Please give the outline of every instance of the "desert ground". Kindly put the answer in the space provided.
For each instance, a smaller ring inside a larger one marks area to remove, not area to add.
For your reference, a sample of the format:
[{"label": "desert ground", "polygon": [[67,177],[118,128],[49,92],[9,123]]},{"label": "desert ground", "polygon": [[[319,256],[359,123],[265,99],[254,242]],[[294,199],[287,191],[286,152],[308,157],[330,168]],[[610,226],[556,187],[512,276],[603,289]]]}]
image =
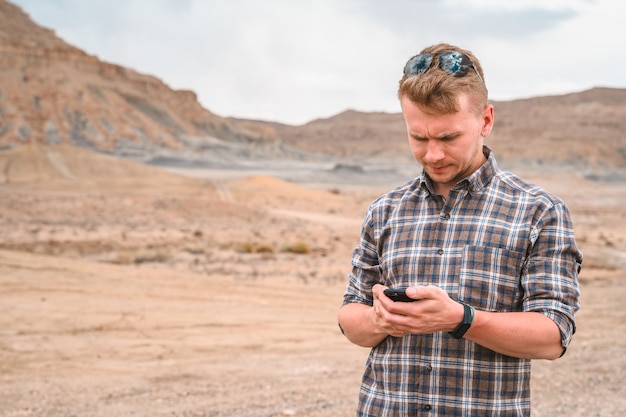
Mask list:
[{"label": "desert ground", "polygon": [[[59,154],[48,154],[47,165],[40,161],[27,174],[0,183],[0,417],[57,416],[231,416],[254,417],[285,416],[333,417],[354,415],[362,369],[368,350],[350,344],[337,329],[336,318],[350,265],[350,254],[358,239],[361,219],[370,201],[391,186],[396,177],[367,187],[367,173],[318,182],[314,175],[297,183],[252,172],[198,172],[192,176],[152,169],[130,175],[123,169],[98,175],[97,164],[71,165]],[[626,184],[590,182],[570,172],[530,178],[561,196],[572,208],[579,244],[586,255],[581,278],[583,307],[578,315],[578,330],[566,355],[557,361],[533,361],[533,416],[626,416],[626,308]]]}]

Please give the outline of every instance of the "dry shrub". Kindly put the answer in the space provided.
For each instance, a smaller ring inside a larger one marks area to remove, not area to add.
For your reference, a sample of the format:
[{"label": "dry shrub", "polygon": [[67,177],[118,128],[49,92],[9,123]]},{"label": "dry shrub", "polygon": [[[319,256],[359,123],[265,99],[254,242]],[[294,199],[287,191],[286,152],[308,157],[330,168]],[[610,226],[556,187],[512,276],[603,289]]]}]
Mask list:
[{"label": "dry shrub", "polygon": [[284,249],[287,252],[298,254],[307,254],[311,252],[311,248],[307,243],[303,242],[300,241],[286,246]]},{"label": "dry shrub", "polygon": [[125,250],[118,252],[112,262],[113,263],[127,265],[131,264],[154,263],[159,263],[168,261],[171,257],[170,253],[160,250]]},{"label": "dry shrub", "polygon": [[261,243],[243,242],[245,243],[239,243],[235,245],[235,251],[243,253],[274,253],[274,248],[271,244]]}]

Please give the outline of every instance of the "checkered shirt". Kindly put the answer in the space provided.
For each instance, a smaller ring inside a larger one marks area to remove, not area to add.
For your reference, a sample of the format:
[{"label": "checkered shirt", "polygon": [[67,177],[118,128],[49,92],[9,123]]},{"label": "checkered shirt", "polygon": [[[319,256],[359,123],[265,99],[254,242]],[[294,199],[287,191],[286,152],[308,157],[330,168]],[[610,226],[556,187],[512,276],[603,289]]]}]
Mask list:
[{"label": "checkered shirt", "polygon": [[[576,245],[569,211],[560,199],[512,174],[499,170],[493,153],[485,146],[486,163],[477,171],[456,185],[446,199],[434,193],[429,178],[424,175],[383,195],[370,205],[363,223],[360,242],[354,251],[344,303],[373,304],[372,288],[377,282],[391,287],[417,285],[435,285],[443,289],[454,299],[473,306],[478,310],[497,312],[529,311],[540,312],[553,320],[561,331],[562,346],[567,347],[575,330],[575,313],[579,307],[578,275],[583,256]],[[362,416],[530,416],[530,361],[503,355],[464,339],[456,340],[444,331],[433,334],[386,338],[371,350],[362,381],[357,415]]]}]

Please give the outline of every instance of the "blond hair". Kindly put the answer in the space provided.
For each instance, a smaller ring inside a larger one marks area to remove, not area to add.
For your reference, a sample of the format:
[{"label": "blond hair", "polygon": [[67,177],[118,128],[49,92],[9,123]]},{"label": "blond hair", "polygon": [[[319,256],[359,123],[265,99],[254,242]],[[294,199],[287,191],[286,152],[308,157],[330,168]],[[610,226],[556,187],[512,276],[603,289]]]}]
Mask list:
[{"label": "blond hair", "polygon": [[[484,81],[485,79],[481,64],[472,52],[447,43],[439,43],[423,49],[420,54],[429,53],[433,55],[433,63],[427,71],[419,75],[409,76],[404,75],[399,83],[398,92],[398,98],[407,97],[410,101],[419,106],[424,110],[434,114],[451,114],[459,111],[458,96],[464,93],[468,95],[477,112],[481,112],[487,104],[488,92]],[[463,76],[454,76],[442,70],[438,66],[439,54],[448,51],[456,51],[467,55],[473,63],[480,78],[472,68]]]}]

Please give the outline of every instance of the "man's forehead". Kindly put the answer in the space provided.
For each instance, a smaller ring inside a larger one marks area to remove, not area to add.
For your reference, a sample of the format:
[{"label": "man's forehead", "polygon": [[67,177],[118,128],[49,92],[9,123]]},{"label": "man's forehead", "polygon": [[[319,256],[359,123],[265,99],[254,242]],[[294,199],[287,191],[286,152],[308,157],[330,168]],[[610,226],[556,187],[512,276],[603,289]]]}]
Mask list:
[{"label": "man's forehead", "polygon": [[475,117],[473,113],[469,113],[466,108],[456,113],[444,114],[438,114],[430,112],[422,106],[417,105],[409,100],[404,98],[402,105],[403,112],[410,134],[417,136],[442,137],[462,133],[466,128],[468,123]]}]

